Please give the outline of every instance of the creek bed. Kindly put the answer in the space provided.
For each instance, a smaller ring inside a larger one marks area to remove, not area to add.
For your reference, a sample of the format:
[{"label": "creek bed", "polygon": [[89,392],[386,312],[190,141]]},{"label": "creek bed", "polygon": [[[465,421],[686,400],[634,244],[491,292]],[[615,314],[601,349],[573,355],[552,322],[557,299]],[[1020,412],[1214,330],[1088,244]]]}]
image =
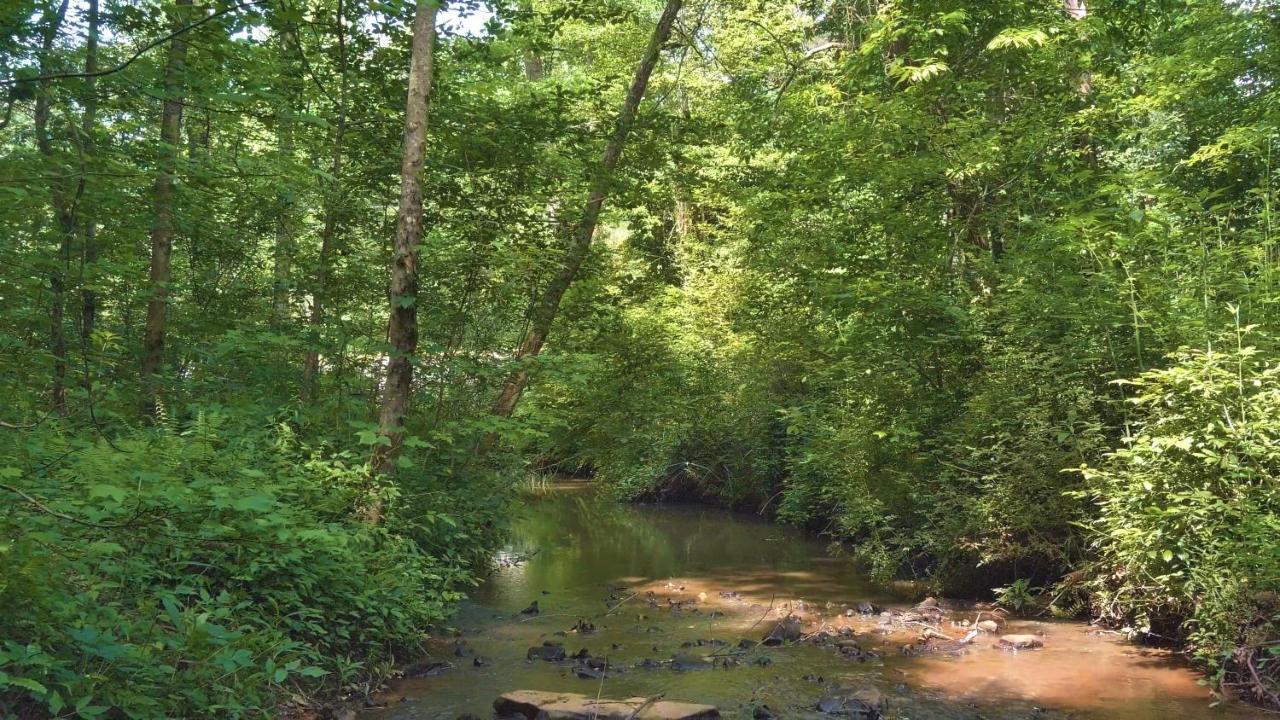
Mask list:
[{"label": "creek bed", "polygon": [[[917,642],[926,625],[958,642],[979,618],[976,610],[956,607],[938,622],[901,622],[914,616],[880,617],[881,609],[910,610],[910,589],[877,584],[855,572],[849,560],[831,557],[825,544],[800,532],[735,514],[706,508],[625,506],[607,501],[585,483],[561,483],[543,498],[525,503],[500,567],[460,608],[455,623],[462,635],[433,644],[434,661],[443,664],[424,676],[400,680],[378,697],[388,705],[362,714],[364,720],[453,719],[468,713],[487,719],[498,694],[517,689],[569,692],[618,698],[654,696],[717,705],[725,717],[750,718],[761,705],[783,718],[831,717],[816,709],[823,696],[873,687],[884,696],[887,718],[1154,720],[1264,717],[1241,706],[1214,705],[1199,676],[1174,654],[1133,645],[1079,622],[1008,619],[997,633],[980,633],[964,646],[939,638],[925,646]],[[777,647],[755,646],[775,623],[789,614],[799,618],[806,640]],[[592,661],[529,659],[530,649],[562,643],[566,656],[586,649]],[[996,647],[1001,634],[1034,635],[1044,647],[1014,652]],[[877,613],[858,613],[859,602],[875,604]]]}]

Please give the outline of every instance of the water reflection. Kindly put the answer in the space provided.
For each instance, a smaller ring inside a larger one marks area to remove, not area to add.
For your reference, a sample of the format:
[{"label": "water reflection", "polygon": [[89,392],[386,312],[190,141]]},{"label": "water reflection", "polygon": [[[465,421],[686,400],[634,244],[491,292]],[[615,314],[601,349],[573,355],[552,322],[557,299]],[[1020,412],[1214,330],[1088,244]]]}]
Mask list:
[{"label": "water reflection", "polygon": [[[1045,649],[1013,654],[994,649],[989,641],[976,643],[962,656],[903,657],[898,650],[911,636],[876,634],[874,619],[844,617],[844,607],[855,601],[905,605],[907,598],[854,573],[848,562],[830,557],[822,544],[792,530],[717,511],[699,508],[640,508],[604,502],[586,485],[570,484],[527,506],[516,523],[507,557],[520,561],[497,572],[460,610],[456,621],[463,638],[438,640],[436,654],[455,667],[438,676],[402,681],[388,694],[389,708],[368,713],[368,719],[453,718],[466,712],[488,718],[493,698],[512,689],[562,690],[616,697],[664,695],[669,699],[715,703],[727,717],[748,717],[754,703],[766,703],[783,717],[818,717],[813,703],[829,688],[874,685],[890,696],[890,718],[1071,718],[1099,720],[1164,720],[1207,717],[1244,718],[1252,714],[1239,707],[1210,707],[1208,695],[1193,673],[1170,656],[1130,646],[1078,623],[1011,623],[1009,631],[1044,633]],[[525,660],[526,649],[549,641],[563,642],[570,653],[582,648],[630,668],[645,659],[664,660],[679,652],[703,657],[717,652],[716,645],[680,647],[696,640],[735,643],[743,637],[759,639],[767,618],[795,609],[832,629],[849,625],[865,647],[882,655],[882,661],[854,663],[819,647],[805,645],[768,650],[766,664],[688,672],[634,669],[608,679],[579,679],[569,665]],[[581,617],[596,625],[596,632],[586,636],[571,630]],[[519,612],[536,599],[542,612],[532,617]],[[657,608],[647,602],[648,591],[655,593]],[[670,608],[667,599],[690,603]]]}]

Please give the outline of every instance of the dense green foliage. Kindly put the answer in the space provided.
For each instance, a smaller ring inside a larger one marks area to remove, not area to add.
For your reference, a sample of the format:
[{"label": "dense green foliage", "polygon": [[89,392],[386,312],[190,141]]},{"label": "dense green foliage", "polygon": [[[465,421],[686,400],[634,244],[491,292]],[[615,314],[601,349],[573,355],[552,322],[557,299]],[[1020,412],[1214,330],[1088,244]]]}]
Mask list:
[{"label": "dense green foliage", "polygon": [[[391,473],[370,469],[369,456],[400,431],[374,424],[388,356],[388,297],[413,3],[101,0],[100,45],[90,43],[92,3],[19,0],[3,5],[0,27],[0,381],[8,401],[0,421],[0,604],[0,672],[0,714],[268,715],[293,697],[356,691],[408,657],[470,581],[500,533],[520,468],[588,470],[623,496],[693,499],[744,508],[830,534],[879,575],[919,577],[955,594],[996,594],[1009,606],[1092,613],[1138,634],[1189,644],[1205,665],[1258,702],[1280,701],[1277,453],[1280,281],[1273,220],[1280,7],[1272,0],[903,0],[689,1],[661,54],[587,256],[568,287],[543,354],[518,353],[542,291],[575,259],[569,238],[661,3],[652,0],[451,2],[441,16],[425,163],[416,296],[390,298],[417,308],[413,398]],[[174,178],[172,278],[147,279],[162,206],[165,171]],[[168,308],[159,373],[140,377],[148,302]],[[511,419],[493,415],[495,392],[519,368],[531,371],[529,391]],[[180,95],[179,143],[163,142],[161,106]],[[187,53],[181,68],[171,63],[175,27]]]},{"label": "dense green foliage", "polygon": [[[466,560],[455,553],[434,555],[412,533],[377,530],[352,519],[351,507],[366,489],[362,461],[303,447],[286,425],[255,427],[215,411],[203,411],[179,432],[167,429],[118,436],[113,443],[40,432],[7,449],[34,475],[6,466],[6,481],[19,480],[26,497],[52,498],[45,503],[18,504],[3,520],[5,576],[0,583],[0,603],[19,612],[6,612],[0,660],[0,689],[31,691],[14,709],[24,717],[23,705],[42,704],[55,716],[70,708],[83,717],[96,717],[118,707],[137,717],[235,715],[270,705],[281,689],[328,687],[335,691],[363,681],[397,658],[412,657],[427,625],[442,619],[468,575]],[[466,548],[469,539],[451,531],[426,531],[442,547]],[[438,511],[416,516],[423,523],[455,522]]]}]

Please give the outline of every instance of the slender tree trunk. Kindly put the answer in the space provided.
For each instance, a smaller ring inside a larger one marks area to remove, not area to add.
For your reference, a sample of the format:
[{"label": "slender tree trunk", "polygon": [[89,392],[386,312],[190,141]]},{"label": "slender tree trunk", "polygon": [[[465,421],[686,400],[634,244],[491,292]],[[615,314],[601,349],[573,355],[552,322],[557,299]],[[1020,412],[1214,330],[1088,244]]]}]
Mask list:
[{"label": "slender tree trunk", "polygon": [[[152,191],[154,214],[150,232],[151,250],[149,281],[152,295],[148,302],[141,372],[148,396],[146,407],[148,413],[154,415],[158,408],[159,374],[162,363],[166,336],[166,314],[171,274],[172,241],[175,229],[174,206],[174,177],[177,167],[185,83],[184,79],[187,45],[181,34],[170,41],[164,72],[165,99],[160,122],[160,163]],[[175,26],[180,27],[191,5],[191,0],[176,0]]]},{"label": "slender tree trunk", "polygon": [[[433,75],[433,58],[437,0],[418,0],[413,29],[408,93],[404,129],[401,183],[389,294],[390,308],[388,339],[392,347],[388,363],[379,420],[380,435],[390,442],[376,445],[371,465],[381,473],[389,473],[403,438],[402,424],[410,397],[413,374],[413,356],[417,348],[418,245],[423,225],[423,201],[420,176],[424,168],[427,125]],[[370,510],[369,519],[376,523],[382,510],[376,506]]]},{"label": "slender tree trunk", "polygon": [[[271,326],[278,330],[284,327],[288,319],[290,303],[290,284],[294,237],[293,210],[294,200],[294,188],[287,178],[277,189],[277,208],[275,243],[273,250],[273,297],[271,319]],[[290,179],[294,150],[292,118],[287,116],[294,110],[290,107],[277,116],[278,154],[281,167],[285,169],[285,177]]]},{"label": "slender tree trunk", "polygon": [[310,403],[318,396],[319,388],[320,338],[325,319],[325,304],[328,294],[330,264],[337,238],[339,217],[339,199],[346,127],[346,100],[348,88],[348,73],[344,21],[344,0],[338,0],[335,19],[337,32],[339,83],[334,138],[330,168],[331,180],[325,194],[325,206],[320,248],[313,279],[308,324],[310,331],[309,347],[304,358],[303,375],[299,396],[303,403]]},{"label": "slender tree trunk", "polygon": [[544,75],[544,62],[541,56],[529,51],[524,55],[523,64],[526,79],[531,82],[537,82],[543,79]]},{"label": "slender tree trunk", "polygon": [[[96,152],[96,141],[95,137],[97,108],[96,79],[93,74],[97,71],[97,55],[99,35],[99,0],[89,0],[85,72],[87,76],[84,89],[82,125],[84,162],[92,162]],[[88,272],[88,281],[82,281],[81,296],[81,352],[87,355],[96,323],[97,313],[97,297],[93,286],[96,281],[95,268],[98,257],[98,250],[96,238],[96,220],[88,210],[82,210],[82,273]],[[79,195],[83,197],[86,184],[86,175],[82,172]]]},{"label": "slender tree trunk", "polygon": [[[682,4],[682,0],[669,0],[638,66],[628,93],[618,116],[614,130],[606,145],[601,164],[591,181],[589,195],[580,221],[568,245],[563,263],[535,304],[529,328],[516,354],[517,362],[539,354],[550,332],[564,294],[572,284],[590,248],[601,210],[606,198],[627,137],[633,125],[651,75],[659,59],[662,48],[669,38],[674,22]],[[494,415],[507,419],[512,414],[529,380],[528,368],[522,366],[512,373],[503,384],[493,410]],[[482,450],[490,448],[496,439],[490,434],[482,444]]]},{"label": "slender tree trunk", "polygon": [[[53,180],[49,191],[58,231],[58,257],[52,265],[49,277],[51,294],[49,347],[54,361],[50,390],[50,402],[53,409],[60,414],[66,414],[66,401],[67,347],[64,327],[65,309],[65,270],[76,223],[68,193],[60,180]],[[48,128],[51,112],[50,81],[40,81],[35,105],[34,126],[38,149],[43,157],[52,165],[56,160]],[[57,8],[45,11],[46,24],[42,38],[40,67],[42,76],[52,75],[51,57],[55,40],[66,14],[69,0],[62,0]]]}]

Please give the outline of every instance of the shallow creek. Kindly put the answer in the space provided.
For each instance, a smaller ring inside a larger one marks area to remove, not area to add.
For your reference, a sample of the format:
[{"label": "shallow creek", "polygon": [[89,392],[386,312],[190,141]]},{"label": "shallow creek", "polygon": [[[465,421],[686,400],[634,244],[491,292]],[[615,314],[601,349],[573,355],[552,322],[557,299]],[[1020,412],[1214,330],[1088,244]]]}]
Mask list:
[{"label": "shallow creek", "polygon": [[[1044,648],[1011,652],[995,648],[997,635],[984,633],[958,651],[903,654],[903,647],[920,639],[921,626],[896,626],[888,632],[878,615],[845,614],[863,600],[882,608],[910,609],[913,599],[905,589],[878,585],[853,571],[849,560],[830,557],[825,544],[796,531],[730,513],[703,508],[622,506],[601,498],[586,484],[564,483],[542,499],[526,502],[499,570],[462,606],[455,620],[461,637],[441,639],[432,647],[439,666],[430,675],[398,681],[381,698],[387,707],[363,713],[364,720],[453,719],[466,712],[488,719],[496,695],[515,689],[563,691],[617,698],[655,696],[717,705],[725,717],[751,718],[754,705],[765,704],[781,718],[822,717],[815,703],[834,688],[876,687],[886,696],[888,718],[1143,720],[1262,717],[1240,707],[1216,706],[1194,672],[1173,655],[1132,645],[1080,622],[1009,620],[1000,633],[1038,634]],[[823,629],[850,637],[879,658],[850,659],[831,648],[808,642],[750,649],[729,669],[720,666],[743,638],[758,642],[773,624],[791,611],[803,618],[805,634]],[[528,649],[559,641],[570,655],[582,649],[622,671],[604,677],[580,678],[572,661],[527,660]],[[950,638],[961,639],[978,612],[953,608],[935,627]],[[695,670],[639,667],[644,660],[667,661],[679,653],[683,661],[712,659]],[[594,626],[594,633],[574,629],[581,619]],[[537,600],[538,614],[520,614]]]}]

